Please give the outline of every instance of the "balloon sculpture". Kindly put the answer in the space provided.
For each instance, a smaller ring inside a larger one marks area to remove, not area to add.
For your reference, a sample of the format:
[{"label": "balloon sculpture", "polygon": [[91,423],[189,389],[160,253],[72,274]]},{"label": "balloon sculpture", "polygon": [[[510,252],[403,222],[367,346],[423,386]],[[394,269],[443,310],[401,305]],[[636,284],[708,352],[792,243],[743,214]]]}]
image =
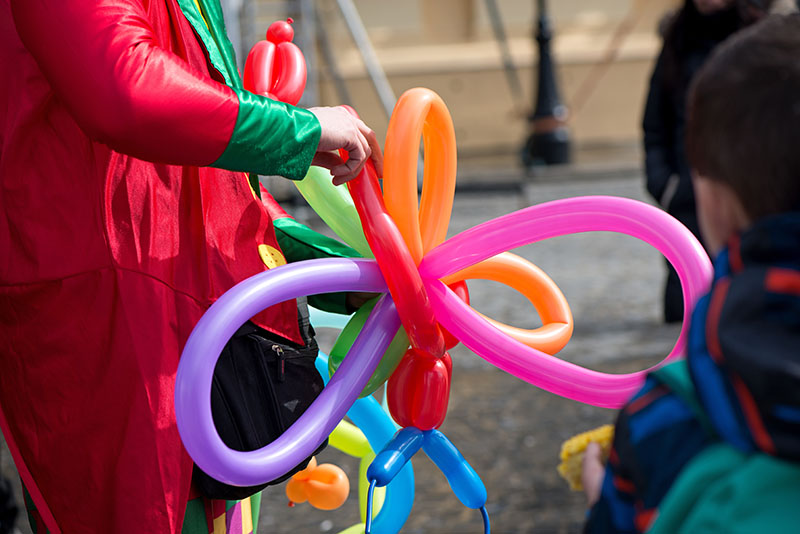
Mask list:
[{"label": "balloon sculpture", "polygon": [[[313,168],[300,190],[340,237],[367,257],[356,259],[318,259],[277,267],[238,284],[219,299],[198,322],[185,347],[178,371],[175,393],[178,428],[189,454],[202,469],[225,483],[247,486],[275,479],[305,459],[331,433],[361,394],[368,395],[388,377],[387,395],[392,416],[403,428],[392,438],[372,447],[384,446],[366,472],[373,486],[389,484],[421,447],[444,473],[457,496],[466,506],[482,510],[487,532],[486,489],[475,472],[438,428],[445,419],[453,368],[447,348],[459,342],[492,364],[532,384],[559,395],[596,406],[617,408],[640,386],[647,371],[617,375],[593,371],[552,356],[567,343],[572,331],[572,316],[563,294],[541,270],[507,250],[552,237],[588,231],[611,231],[635,236],[658,249],[674,266],[683,284],[685,318],[711,279],[711,266],[700,244],[684,226],[663,211],[635,200],[612,197],[581,197],[540,204],[491,220],[445,240],[455,187],[456,149],[452,121],[444,102],[434,92],[419,88],[404,92],[394,108],[386,138],[383,192],[370,162],[349,186],[349,197]],[[328,362],[335,372],[315,403],[281,437],[257,451],[239,452],[226,447],[215,430],[211,416],[210,393],[214,365],[229,337],[251,316],[273,304],[304,295],[342,290],[386,293],[372,308],[365,308],[351,320],[353,325],[338,350],[340,362]],[[464,280],[478,278],[496,280],[522,292],[533,304],[545,325],[532,331],[515,328],[483,316],[470,307]],[[424,145],[424,177],[421,200],[417,201],[416,165],[420,138]],[[684,352],[688,322],[664,362]],[[382,526],[380,532],[398,532],[408,514]],[[274,65],[298,71],[281,60]],[[368,510],[365,529],[368,533],[372,514]],[[246,71],[244,79],[263,79]],[[281,94],[273,84],[266,93]],[[267,79],[282,80],[280,72]],[[342,209],[325,204],[337,201]]]},{"label": "balloon sculpture", "polygon": [[303,54],[297,46],[291,42],[294,36],[294,31],[290,24],[294,21],[290,18],[285,21],[278,21],[270,25],[266,35],[266,40],[257,42],[252,48],[246,60],[243,80],[244,88],[250,92],[295,105],[300,99],[305,87],[307,76],[306,66]]}]

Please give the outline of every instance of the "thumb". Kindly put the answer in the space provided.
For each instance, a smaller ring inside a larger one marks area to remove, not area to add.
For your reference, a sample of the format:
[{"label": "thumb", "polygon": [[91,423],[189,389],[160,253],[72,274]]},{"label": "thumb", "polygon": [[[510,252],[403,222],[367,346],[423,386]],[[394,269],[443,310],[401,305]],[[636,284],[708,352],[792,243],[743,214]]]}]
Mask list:
[{"label": "thumb", "polygon": [[582,470],[581,479],[589,506],[591,506],[599,499],[605,474],[605,469],[602,459],[602,447],[593,441],[586,446],[582,463]]}]

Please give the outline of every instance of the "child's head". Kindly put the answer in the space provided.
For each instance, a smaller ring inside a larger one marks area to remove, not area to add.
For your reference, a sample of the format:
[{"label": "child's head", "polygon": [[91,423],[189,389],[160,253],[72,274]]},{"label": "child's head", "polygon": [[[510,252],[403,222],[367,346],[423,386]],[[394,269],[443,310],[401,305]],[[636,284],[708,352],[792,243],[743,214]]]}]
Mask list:
[{"label": "child's head", "polygon": [[715,254],[734,233],[747,227],[753,220],[766,216],[800,209],[800,15],[769,17],[733,36],[718,47],[694,79],[688,98],[687,153],[692,168],[701,230],[708,246]]}]

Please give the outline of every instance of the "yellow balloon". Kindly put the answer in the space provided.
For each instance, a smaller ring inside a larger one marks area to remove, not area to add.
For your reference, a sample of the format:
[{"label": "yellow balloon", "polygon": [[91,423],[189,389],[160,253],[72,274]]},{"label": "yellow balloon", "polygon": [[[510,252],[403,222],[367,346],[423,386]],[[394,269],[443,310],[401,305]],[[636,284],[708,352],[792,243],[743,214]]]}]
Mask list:
[{"label": "yellow balloon", "polygon": [[341,420],[329,437],[329,444],[348,455],[353,457],[362,458],[373,453],[367,439],[361,430],[351,423],[347,421]]},{"label": "yellow balloon", "polygon": [[[375,455],[362,431],[358,427],[342,419],[329,437],[329,444],[347,455],[360,458],[358,481],[359,507],[361,523],[351,526],[338,534],[346,534],[363,533],[365,528],[367,497],[369,489],[369,482],[366,475],[367,470]],[[373,519],[380,512],[385,500],[386,487],[374,489],[373,500]]]},{"label": "yellow balloon", "polygon": [[324,168],[312,166],[303,180],[293,182],[308,203],[326,224],[344,241],[364,257],[369,258],[373,257],[372,253],[364,235],[360,219],[349,192],[345,186],[333,186],[331,174]]},{"label": "yellow balloon", "polygon": [[[359,467],[359,476],[358,480],[359,486],[359,499],[360,517],[362,522],[366,521],[367,503],[367,499],[369,488],[369,482],[366,475],[368,467],[374,459],[376,455],[373,453],[362,458]],[[385,499],[386,487],[376,487],[373,491],[373,519],[377,516],[380,511]]]}]

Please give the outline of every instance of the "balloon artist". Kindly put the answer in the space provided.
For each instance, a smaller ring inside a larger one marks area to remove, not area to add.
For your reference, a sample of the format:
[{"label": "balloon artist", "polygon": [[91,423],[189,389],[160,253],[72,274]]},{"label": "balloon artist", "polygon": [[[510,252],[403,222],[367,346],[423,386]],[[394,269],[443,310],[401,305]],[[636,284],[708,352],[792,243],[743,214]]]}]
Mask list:
[{"label": "balloon artist", "polygon": [[[172,397],[179,355],[195,323],[218,297],[239,281],[283,263],[311,257],[346,255],[346,250],[296,242],[277,232],[259,197],[256,174],[302,179],[312,162],[330,170],[337,185],[355,177],[370,157],[380,170],[382,159],[373,131],[340,108],[301,109],[243,90],[218,0],[4,0],[0,5],[0,132],[0,422],[35,508],[33,516],[37,532],[176,533],[183,530],[193,464],[180,442]],[[302,343],[294,298],[270,307],[252,318],[254,325],[291,342]],[[329,309],[345,302],[329,295]],[[335,153],[346,149],[351,157],[345,162]]]}]

